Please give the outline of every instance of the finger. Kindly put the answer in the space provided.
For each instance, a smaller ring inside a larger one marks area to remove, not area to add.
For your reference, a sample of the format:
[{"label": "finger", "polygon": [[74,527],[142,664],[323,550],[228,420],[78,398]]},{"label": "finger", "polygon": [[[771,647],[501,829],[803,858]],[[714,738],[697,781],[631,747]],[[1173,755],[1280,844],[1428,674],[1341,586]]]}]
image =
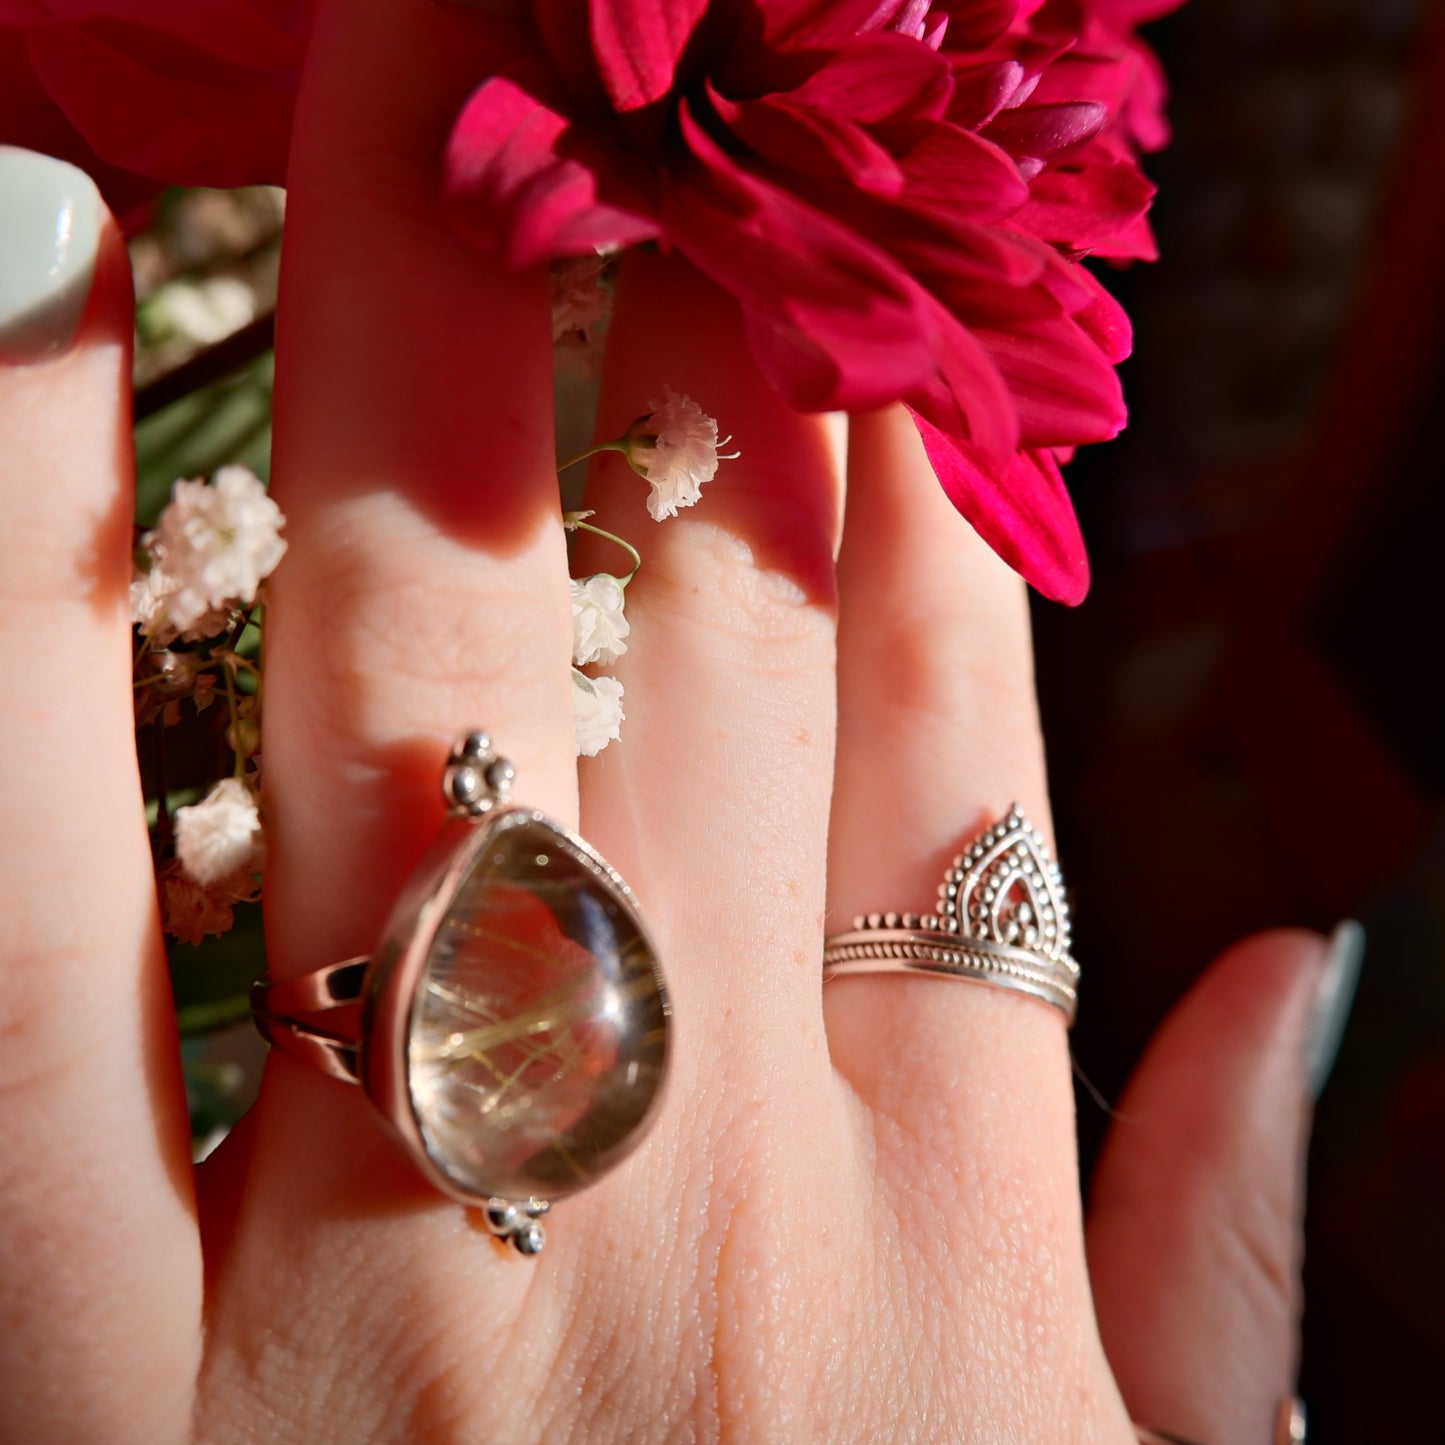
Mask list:
[{"label": "finger", "polygon": [[1291,1390],[1295,1365],[1303,1155],[1308,1126],[1306,1059],[1310,1043],[1328,1033],[1339,1009],[1341,974],[1359,966],[1351,934],[1331,963],[1323,941],[1312,934],[1281,932],[1256,937],[1226,953],[1164,1024],[1125,1095],[1095,1176],[1088,1230],[1089,1255],[1102,1340],[1132,1416],[1150,1426],[1202,1441],[1268,1440],[1280,1399]]},{"label": "finger", "polygon": [[[448,127],[466,93],[487,70],[490,44],[465,9],[409,0],[322,5],[301,100],[294,146],[278,355],[274,488],[287,517],[291,552],[276,578],[268,653],[266,776],[276,862],[270,884],[272,974],[297,972],[370,948],[399,885],[441,818],[440,767],[448,742],[465,729],[484,725],[518,768],[518,797],[568,820],[576,814],[567,669],[569,618],[550,411],[550,341],[544,274],[505,275],[453,234],[440,210],[439,169]],[[398,68],[394,44],[405,34],[409,61]]]},{"label": "finger", "polygon": [[[825,1079],[818,967],[835,713],[834,559],[842,501],[841,458],[830,419],[796,412],[781,401],[753,365],[737,303],[680,260],[636,253],[623,266],[600,400],[597,436],[616,437],[670,385],[716,419],[739,456],[721,463],[697,504],[658,524],[647,513],[648,484],[616,456],[605,456],[587,486],[596,522],[627,537],[641,550],[643,565],[626,592],[630,633],[625,654],[605,669],[624,684],[626,716],[621,738],[583,768],[584,818],[590,833],[638,888],[661,935],[680,1022],[687,1019],[712,1046],[693,1045],[695,1060],[773,1074],[781,1057]],[[618,567],[618,555],[589,545],[576,570]],[[677,319],[660,329],[658,315]]]},{"label": "finger", "polygon": [[188,1138],[133,737],[128,588],[132,506],[129,449],[130,286],[124,247],[91,182],[78,169],[28,152],[0,147],[0,491],[7,509],[0,535],[0,674],[7,678],[5,745],[0,751],[0,835],[10,842],[0,883],[0,1435],[7,1440],[140,1442],[180,1438],[188,1420],[199,1339],[199,1256],[193,1215]]},{"label": "finger", "polygon": [[[1028,608],[1024,585],[975,535],[942,494],[905,410],[898,408],[853,419],[849,456],[849,497],[840,567],[839,738],[829,857],[828,932],[844,931],[860,912],[930,912],[948,863],[970,837],[1019,801],[1038,827],[1048,827],[1044,765],[1034,697]],[[1054,1008],[1000,989],[939,978],[835,978],[824,990],[834,1059],[863,1097],[890,1116],[929,1108],[958,1118],[960,1128],[993,1131],[1006,1119],[1008,1137],[1056,1142],[1061,1171],[1072,1161],[1072,1106],[1063,1018]]]},{"label": "finger", "polygon": [[[274,479],[290,542],[268,609],[263,775],[272,850],[267,882],[269,971],[283,979],[372,949],[403,882],[441,823],[440,771],[449,741],[466,728],[484,726],[516,766],[515,798],[568,822],[576,811],[569,691],[570,616],[552,437],[550,336],[545,274],[503,275],[454,235],[440,209],[442,157],[448,129],[469,89],[494,66],[491,42],[475,9],[420,0],[324,0],[316,9],[295,128],[278,342]],[[420,1348],[407,1327],[450,1296],[458,1269],[497,1270],[496,1254],[385,1138],[361,1093],[273,1052],[254,1124],[241,1139],[217,1172],[245,1185],[240,1209],[215,1214],[210,1244],[216,1278],[207,1387],[214,1402],[257,1388],[292,1411],[291,1432],[322,1434],[338,1427],[326,1381],[339,1362],[330,1322],[343,1317],[388,1361],[349,1396],[347,1417],[365,1437],[396,1409],[396,1379]],[[297,1277],[308,1281],[314,1326],[283,1359],[270,1346],[278,1297]],[[499,1329],[525,1283],[513,1270],[489,1305]]]}]

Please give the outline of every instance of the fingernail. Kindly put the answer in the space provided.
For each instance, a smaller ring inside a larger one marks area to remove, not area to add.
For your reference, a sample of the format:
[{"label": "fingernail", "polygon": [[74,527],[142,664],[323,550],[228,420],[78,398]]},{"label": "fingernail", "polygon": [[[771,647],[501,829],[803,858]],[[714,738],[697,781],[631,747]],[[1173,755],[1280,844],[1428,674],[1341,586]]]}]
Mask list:
[{"label": "fingernail", "polygon": [[1353,1003],[1366,947],[1366,935],[1363,926],[1354,920],[1346,920],[1337,926],[1330,938],[1328,955],[1320,977],[1314,1006],[1306,1037],[1306,1079],[1311,1098],[1318,1100],[1332,1072]]},{"label": "fingernail", "polygon": [[68,163],[22,149],[0,146],[0,360],[32,362],[64,351],[75,338],[89,298],[98,248],[102,212],[99,194],[88,175]]}]

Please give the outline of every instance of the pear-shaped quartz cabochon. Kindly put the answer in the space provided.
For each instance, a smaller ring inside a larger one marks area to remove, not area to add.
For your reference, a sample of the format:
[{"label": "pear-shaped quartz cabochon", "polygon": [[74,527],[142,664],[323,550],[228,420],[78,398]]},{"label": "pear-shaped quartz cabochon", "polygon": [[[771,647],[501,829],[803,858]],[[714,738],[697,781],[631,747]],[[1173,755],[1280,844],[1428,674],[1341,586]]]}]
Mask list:
[{"label": "pear-shaped quartz cabochon", "polygon": [[662,1084],[667,1054],[667,1008],[656,963],[628,899],[554,827],[529,812],[499,816],[443,916],[418,981],[408,1035],[408,1081],[413,1111],[429,1157],[459,1189],[479,1197],[556,1199],[584,1187],[631,1151]]}]

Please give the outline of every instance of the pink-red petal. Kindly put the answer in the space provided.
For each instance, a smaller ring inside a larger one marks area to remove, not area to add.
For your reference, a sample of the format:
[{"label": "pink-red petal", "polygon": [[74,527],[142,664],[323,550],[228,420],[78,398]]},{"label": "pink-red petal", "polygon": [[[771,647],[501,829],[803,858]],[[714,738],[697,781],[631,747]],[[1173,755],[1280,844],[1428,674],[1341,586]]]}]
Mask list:
[{"label": "pink-red petal", "polygon": [[1057,165],[1044,170],[1031,184],[1028,204],[1016,215],[1015,224],[1046,242],[1078,252],[1095,251],[1129,229],[1149,211],[1156,189],[1133,160],[1120,155],[1097,141]]},{"label": "pink-red petal", "polygon": [[1109,116],[1105,107],[1090,101],[1058,104],[1027,104],[999,112],[981,132],[983,136],[1011,153],[1044,158],[1089,140],[1103,128]]},{"label": "pink-red petal", "polygon": [[1089,589],[1089,561],[1073,508],[1054,457],[1045,451],[1020,451],[998,470],[985,466],[916,411],[912,414],[930,461],[945,493],[988,545],[1043,595],[1072,606],[1082,602]]},{"label": "pink-red petal", "polygon": [[487,80],[465,104],[449,139],[446,156],[446,192],[460,227],[516,269],[561,257],[632,244],[658,235],[658,224],[639,207],[611,204],[602,198],[599,176],[602,163],[589,153],[588,138],[578,135],[570,121],[505,76]]},{"label": "pink-red petal", "polygon": [[1073,318],[1109,363],[1117,364],[1128,358],[1132,351],[1133,341],[1132,325],[1124,308],[1102,283],[1085,268],[1079,267],[1079,273],[1088,283],[1094,294],[1089,304],[1073,313]]},{"label": "pink-red petal", "polygon": [[[0,89],[0,144],[20,146],[67,160],[91,174],[123,227],[130,228],[133,221],[141,223],[150,212],[147,204],[162,188],[162,183],[105,163],[54,102],[32,70],[29,55],[27,31],[0,23],[0,75],[6,78]],[[18,0],[0,0],[0,4],[14,7]]]},{"label": "pink-red petal", "polygon": [[623,113],[645,107],[666,95],[673,88],[680,59],[708,8],[709,0],[590,0],[590,17],[592,44],[601,78],[615,109]]},{"label": "pink-red petal", "polygon": [[29,29],[29,51],[34,70],[74,126],[101,157],[118,167],[171,184],[228,187],[265,182],[284,183],[294,98],[289,86],[238,85],[232,71],[210,69],[197,54],[191,73],[200,78],[183,78],[145,66],[130,54],[74,25],[44,22]]},{"label": "pink-red petal", "polygon": [[760,47],[770,51],[787,50],[831,50],[860,34],[886,29],[905,8],[906,0],[762,0],[751,9],[760,17],[763,30]]},{"label": "pink-red petal", "polygon": [[1004,377],[1018,412],[1023,444],[1028,447],[1050,447],[1112,439],[1123,427],[1128,417],[1116,371],[1082,329],[1068,317],[1017,322],[1004,332],[975,326],[975,333]]},{"label": "pink-red petal", "polygon": [[916,288],[896,262],[846,227],[737,165],[709,139],[685,105],[680,109],[683,133],[694,161],[669,177],[660,213],[669,240],[700,269],[741,302],[758,364],[784,397],[801,410],[866,409],[887,403],[926,381],[933,368],[929,329]]},{"label": "pink-red petal", "polygon": [[902,153],[903,171],[908,183],[907,200],[910,207],[942,213],[943,218],[985,224],[1001,221],[1017,212],[1028,201],[1029,191],[1008,156],[993,143],[955,125],[942,121],[919,129],[915,139]]},{"label": "pink-red petal", "polygon": [[951,91],[950,68],[934,51],[901,34],[879,33],[854,37],[842,45],[787,97],[792,102],[863,125],[902,120],[940,120],[949,106]]},{"label": "pink-red petal", "polygon": [[926,385],[906,395],[910,405],[942,432],[999,466],[1020,446],[1020,424],[1015,402],[1004,377],[978,336],[930,296],[927,304],[934,324],[936,369]]},{"label": "pink-red petal", "polygon": [[111,39],[125,50],[125,32],[134,27],[149,30],[153,37],[173,37],[184,44],[237,65],[265,69],[298,67],[311,18],[312,0],[271,0],[271,4],[248,0],[126,0],[44,0],[38,8],[57,21],[88,24],[99,37]]},{"label": "pink-red petal", "polygon": [[845,181],[881,195],[896,196],[903,190],[904,174],[888,151],[859,126],[842,117],[797,106],[791,98],[769,97],[734,104],[714,95],[714,103],[720,117],[739,142],[778,167],[812,177]]}]

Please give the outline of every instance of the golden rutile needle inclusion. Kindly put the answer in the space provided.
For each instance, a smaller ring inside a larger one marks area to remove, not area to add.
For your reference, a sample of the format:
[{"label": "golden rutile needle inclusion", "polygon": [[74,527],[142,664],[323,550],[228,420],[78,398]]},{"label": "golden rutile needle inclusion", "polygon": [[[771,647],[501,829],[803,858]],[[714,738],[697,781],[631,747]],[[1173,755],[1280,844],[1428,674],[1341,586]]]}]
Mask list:
[{"label": "golden rutile needle inclusion", "polygon": [[653,958],[628,899],[572,848],[563,834],[532,815],[503,818],[456,891],[437,931],[415,996],[408,1039],[409,1086],[413,1108],[427,1152],[454,1184],[479,1196],[559,1198],[581,1188],[631,1150],[662,1081],[666,1052],[666,1005]]}]

